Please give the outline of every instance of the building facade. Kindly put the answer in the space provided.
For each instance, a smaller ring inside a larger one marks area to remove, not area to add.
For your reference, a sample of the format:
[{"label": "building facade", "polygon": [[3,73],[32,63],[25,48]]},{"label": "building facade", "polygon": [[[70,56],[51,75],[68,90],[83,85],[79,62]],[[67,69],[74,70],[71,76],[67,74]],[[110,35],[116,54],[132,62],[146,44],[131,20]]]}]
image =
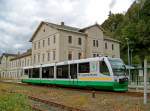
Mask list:
[{"label": "building facade", "polygon": [[4,79],[4,78],[8,78],[9,77],[10,65],[10,60],[15,57],[16,57],[16,54],[13,54],[3,53],[1,57],[1,61],[0,64],[1,62],[0,66],[0,70],[1,68],[0,73],[0,77]]},{"label": "building facade", "polygon": [[9,75],[10,75],[9,78],[14,79],[12,78],[20,79],[23,73],[22,67],[23,68],[24,67],[31,66],[32,65],[32,61],[31,50],[31,49],[28,50],[26,50],[28,51],[22,54],[19,54],[15,57],[10,60]]},{"label": "building facade", "polygon": [[77,59],[94,57],[99,56],[101,56],[120,57],[120,42],[117,40],[104,36],[103,31],[103,29],[97,24],[81,29],[76,28],[67,26],[63,23],[60,25],[45,22],[41,22],[41,23],[33,35],[30,41],[31,42],[32,42],[32,58],[33,65],[36,65],[50,63]]},{"label": "building facade", "polygon": [[[21,76],[22,72],[22,68],[28,66],[33,66],[51,63],[54,63],[62,61],[72,60],[86,58],[101,56],[118,57],[120,57],[120,43],[119,41],[104,35],[104,30],[97,24],[91,25],[91,26],[80,29],[81,28],[72,27],[65,25],[62,21],[60,25],[46,22],[41,22],[36,30],[33,34],[30,40],[31,43],[32,41],[32,50],[29,50],[25,53],[13,56],[12,58],[8,60],[9,62],[9,66],[7,66],[7,70],[9,67],[9,71],[5,72],[7,75],[11,75],[9,77],[19,78]],[[3,58],[4,59],[2,56],[1,61],[1,67],[5,67]],[[2,76],[3,72],[2,70],[1,72],[1,76]]]}]

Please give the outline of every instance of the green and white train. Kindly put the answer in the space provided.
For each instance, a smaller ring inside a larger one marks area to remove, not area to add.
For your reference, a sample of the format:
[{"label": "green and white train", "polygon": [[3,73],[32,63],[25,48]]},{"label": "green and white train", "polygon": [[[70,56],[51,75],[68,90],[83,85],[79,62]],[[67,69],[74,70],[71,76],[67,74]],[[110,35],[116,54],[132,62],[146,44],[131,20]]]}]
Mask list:
[{"label": "green and white train", "polygon": [[67,61],[49,64],[43,64],[36,66],[24,67],[24,75],[26,75],[28,77],[23,79],[22,80],[23,83],[38,84],[49,84],[65,86],[72,87],[82,87],[98,89],[104,90],[119,91],[127,91],[128,89],[128,78],[126,75],[126,69],[125,65],[121,59],[120,58],[100,57],[94,57],[96,58],[91,58],[76,60]]}]

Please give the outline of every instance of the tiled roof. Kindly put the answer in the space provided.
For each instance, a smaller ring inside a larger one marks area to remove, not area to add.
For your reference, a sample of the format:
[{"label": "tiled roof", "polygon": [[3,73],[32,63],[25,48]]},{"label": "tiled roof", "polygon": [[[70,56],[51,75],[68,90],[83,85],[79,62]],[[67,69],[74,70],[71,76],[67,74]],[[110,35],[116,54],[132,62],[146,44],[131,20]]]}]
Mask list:
[{"label": "tiled roof", "polygon": [[96,26],[104,32],[104,29],[97,23],[94,24],[86,27],[85,27],[79,30],[82,31],[83,31],[92,27]]},{"label": "tiled roof", "polygon": [[18,54],[13,54],[7,53],[3,53],[2,56],[16,56]]},{"label": "tiled roof", "polygon": [[20,54],[19,54],[14,58],[10,59],[12,60],[10,61],[22,58],[28,56],[30,56],[32,52],[30,48],[28,51],[27,49],[27,52]]},{"label": "tiled roof", "polygon": [[18,55],[16,54],[4,53],[3,53],[0,58],[0,62],[2,60],[3,56],[8,56],[6,57],[10,56],[13,56],[14,57]]},{"label": "tiled roof", "polygon": [[56,29],[61,30],[72,32],[79,33],[80,34],[84,34],[85,36],[85,33],[81,32],[79,28],[68,26],[64,24],[62,25],[61,23],[61,25],[48,22],[42,21],[34,33],[31,39],[30,40],[31,43],[34,38],[37,32],[41,26],[43,24],[47,24],[47,25]]},{"label": "tiled roof", "polygon": [[64,24],[65,25],[60,25],[52,23],[47,22],[43,22],[46,23],[48,25],[49,25],[57,29],[62,29],[72,31],[79,32],[80,29],[75,27],[68,26]]},{"label": "tiled roof", "polygon": [[108,36],[104,35],[104,40],[107,40],[120,43],[122,42],[118,40]]},{"label": "tiled roof", "polygon": [[[105,30],[98,24],[97,23],[93,25],[89,26],[86,27],[81,29],[79,28],[68,26],[63,23],[64,24],[60,24],[60,25],[48,22],[42,21],[34,33],[31,39],[30,40],[31,43],[32,41],[33,40],[35,36],[42,24],[45,24],[56,29],[61,30],[73,32],[86,35],[86,33],[84,31],[92,27],[96,26],[105,33]],[[106,40],[110,40],[116,42],[121,42],[117,40],[106,36],[104,36],[105,41]]]}]

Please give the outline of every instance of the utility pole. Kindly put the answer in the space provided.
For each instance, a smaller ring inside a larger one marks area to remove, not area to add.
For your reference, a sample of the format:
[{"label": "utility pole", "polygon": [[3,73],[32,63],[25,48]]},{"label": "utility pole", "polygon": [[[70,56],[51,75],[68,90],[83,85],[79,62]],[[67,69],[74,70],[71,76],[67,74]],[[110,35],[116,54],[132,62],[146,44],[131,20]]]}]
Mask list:
[{"label": "utility pole", "polygon": [[147,104],[147,60],[145,58],[144,63],[144,104]]},{"label": "utility pole", "polygon": [[[148,60],[144,59],[144,102],[143,100],[144,104],[147,104],[147,61]],[[136,3],[139,4],[139,10],[138,15],[138,19],[140,19],[140,13],[139,13],[141,9],[142,9],[144,5],[146,0],[136,0]],[[143,66],[143,65],[142,64],[142,66]]]},{"label": "utility pole", "polygon": [[[128,49],[128,64],[130,67],[130,52],[129,39],[127,38],[126,37]],[[130,80],[130,76],[131,78],[130,72],[130,68],[128,69],[129,73],[129,82]]]}]

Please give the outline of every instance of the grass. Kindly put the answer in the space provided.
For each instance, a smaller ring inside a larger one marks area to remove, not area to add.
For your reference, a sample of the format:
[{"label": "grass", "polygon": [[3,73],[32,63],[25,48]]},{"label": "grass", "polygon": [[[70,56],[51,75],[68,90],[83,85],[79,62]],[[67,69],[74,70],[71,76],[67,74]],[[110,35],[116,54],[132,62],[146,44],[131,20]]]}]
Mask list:
[{"label": "grass", "polygon": [[28,101],[26,96],[21,94],[9,93],[0,91],[0,111],[31,111],[30,107],[28,105]]},{"label": "grass", "polygon": [[[0,90],[8,92],[14,92],[27,95],[31,95],[39,97],[43,99],[44,99],[59,103],[69,106],[78,108],[86,110],[95,111],[150,111],[150,102],[149,100],[147,105],[144,105],[143,102],[143,97],[139,97],[123,96],[119,96],[116,94],[96,94],[96,98],[92,98],[92,94],[88,93],[81,92],[77,91],[67,90],[61,88],[55,87],[57,88],[49,87],[51,88],[46,88],[30,86],[21,86],[13,84],[0,83]],[[16,106],[15,102],[17,103],[18,104],[18,108],[24,108],[24,109],[28,108],[27,109],[22,111],[28,111],[29,108],[27,107],[25,107],[28,101],[26,97],[24,95],[10,94],[12,93],[6,95],[9,97],[4,97],[6,100],[2,98],[5,102],[3,104],[7,101],[9,101],[9,99],[8,98],[11,98],[10,100],[13,101],[16,101],[14,102],[14,103],[8,102],[6,103],[11,106]],[[3,110],[6,111],[21,111],[23,110],[22,109],[19,110],[18,109],[14,110]],[[17,102],[21,100],[22,102],[23,103],[18,103]],[[1,104],[1,100],[0,102]]]}]

